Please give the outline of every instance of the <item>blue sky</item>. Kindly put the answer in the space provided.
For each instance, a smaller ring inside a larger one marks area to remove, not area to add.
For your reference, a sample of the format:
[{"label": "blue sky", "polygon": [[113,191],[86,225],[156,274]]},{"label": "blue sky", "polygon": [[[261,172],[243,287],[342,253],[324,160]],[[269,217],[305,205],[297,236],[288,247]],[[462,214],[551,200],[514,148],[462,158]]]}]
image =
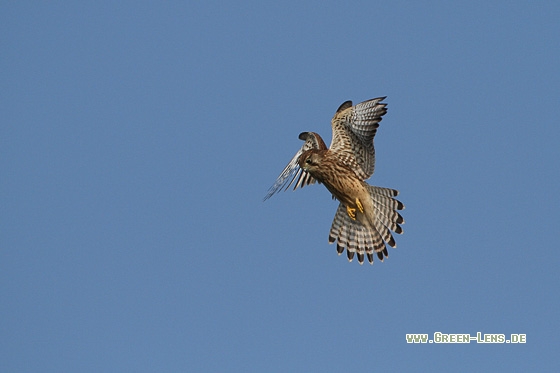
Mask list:
[{"label": "blue sky", "polygon": [[[0,370],[8,372],[351,371],[392,370],[500,370],[558,369],[559,249],[557,237],[559,186],[560,5],[555,2],[487,1],[453,2],[203,1],[199,2],[13,2],[0,5],[1,84],[0,179]],[[283,193],[261,202],[271,184],[302,143],[296,138],[301,131],[316,131],[330,143],[330,118],[344,100],[360,101],[387,95],[388,111],[376,136],[377,165],[370,184],[398,189],[406,207],[404,231],[386,262],[361,266],[336,255],[335,247],[326,241],[337,204],[322,185]],[[406,333],[526,333],[527,344],[406,344]]]}]

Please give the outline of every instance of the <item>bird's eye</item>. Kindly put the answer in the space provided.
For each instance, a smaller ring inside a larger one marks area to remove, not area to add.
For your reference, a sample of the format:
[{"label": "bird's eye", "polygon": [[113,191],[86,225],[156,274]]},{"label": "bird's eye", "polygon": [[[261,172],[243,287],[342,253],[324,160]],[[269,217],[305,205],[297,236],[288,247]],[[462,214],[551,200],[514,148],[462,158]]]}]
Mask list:
[{"label": "bird's eye", "polygon": [[311,162],[310,158],[307,158],[305,162],[308,164],[311,164]]}]

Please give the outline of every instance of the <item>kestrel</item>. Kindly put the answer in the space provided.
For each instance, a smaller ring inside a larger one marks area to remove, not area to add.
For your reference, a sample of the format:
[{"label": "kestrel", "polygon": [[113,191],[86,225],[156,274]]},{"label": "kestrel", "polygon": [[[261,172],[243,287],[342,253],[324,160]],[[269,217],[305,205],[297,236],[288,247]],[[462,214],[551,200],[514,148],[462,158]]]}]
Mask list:
[{"label": "kestrel", "polygon": [[266,195],[265,200],[281,190],[287,190],[295,181],[294,190],[318,182],[324,184],[334,198],[340,202],[329,233],[329,243],[337,242],[337,251],[340,256],[346,249],[349,262],[357,254],[359,263],[363,264],[365,256],[373,265],[373,252],[382,261],[388,254],[386,246],[397,247],[391,231],[401,235],[403,231],[399,224],[403,224],[404,220],[397,210],[404,210],[404,205],[394,198],[399,194],[397,190],[369,185],[365,181],[374,173],[375,155],[373,140],[382,117],[387,112],[386,104],[381,102],[387,97],[379,97],[353,106],[351,101],[344,102],[337,110],[332,120],[332,141],[329,149],[319,134],[312,132],[302,132],[298,137],[305,143],[284,169]]}]

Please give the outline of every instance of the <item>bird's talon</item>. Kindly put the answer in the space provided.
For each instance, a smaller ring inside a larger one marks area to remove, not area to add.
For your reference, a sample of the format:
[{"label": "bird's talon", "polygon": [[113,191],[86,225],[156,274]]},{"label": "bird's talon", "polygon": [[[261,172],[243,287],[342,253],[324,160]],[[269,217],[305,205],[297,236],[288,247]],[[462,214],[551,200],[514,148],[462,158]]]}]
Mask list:
[{"label": "bird's talon", "polygon": [[357,210],[354,208],[350,208],[352,207],[347,206],[347,212],[349,216],[352,220],[356,220],[356,216],[355,211]]},{"label": "bird's talon", "polygon": [[357,197],[356,199],[356,204],[361,213],[364,213],[364,209],[362,204],[361,203]]}]

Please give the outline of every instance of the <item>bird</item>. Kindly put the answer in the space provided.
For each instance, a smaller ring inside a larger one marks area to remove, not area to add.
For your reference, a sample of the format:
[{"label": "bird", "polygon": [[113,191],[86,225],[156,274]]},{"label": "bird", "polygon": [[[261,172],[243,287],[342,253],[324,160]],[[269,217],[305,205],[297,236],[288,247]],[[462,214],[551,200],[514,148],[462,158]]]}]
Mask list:
[{"label": "bird", "polygon": [[370,185],[366,181],[374,174],[375,160],[374,138],[382,118],[387,112],[386,96],[368,100],[353,106],[352,101],[346,101],[339,106],[331,121],[332,139],[329,149],[318,133],[312,132],[301,132],[298,137],[305,142],[280,174],[264,198],[265,201],[275,194],[294,185],[294,190],[316,183],[323,184],[339,203],[331,227],[328,239],[330,244],[336,243],[337,252],[339,256],[346,250],[348,261],[352,262],[355,254],[362,265],[366,256],[370,264],[374,264],[374,251],[381,263],[388,256],[387,245],[396,248],[396,243],[391,231],[402,235],[404,220],[399,211],[406,207],[395,197],[399,194],[398,190]]}]

